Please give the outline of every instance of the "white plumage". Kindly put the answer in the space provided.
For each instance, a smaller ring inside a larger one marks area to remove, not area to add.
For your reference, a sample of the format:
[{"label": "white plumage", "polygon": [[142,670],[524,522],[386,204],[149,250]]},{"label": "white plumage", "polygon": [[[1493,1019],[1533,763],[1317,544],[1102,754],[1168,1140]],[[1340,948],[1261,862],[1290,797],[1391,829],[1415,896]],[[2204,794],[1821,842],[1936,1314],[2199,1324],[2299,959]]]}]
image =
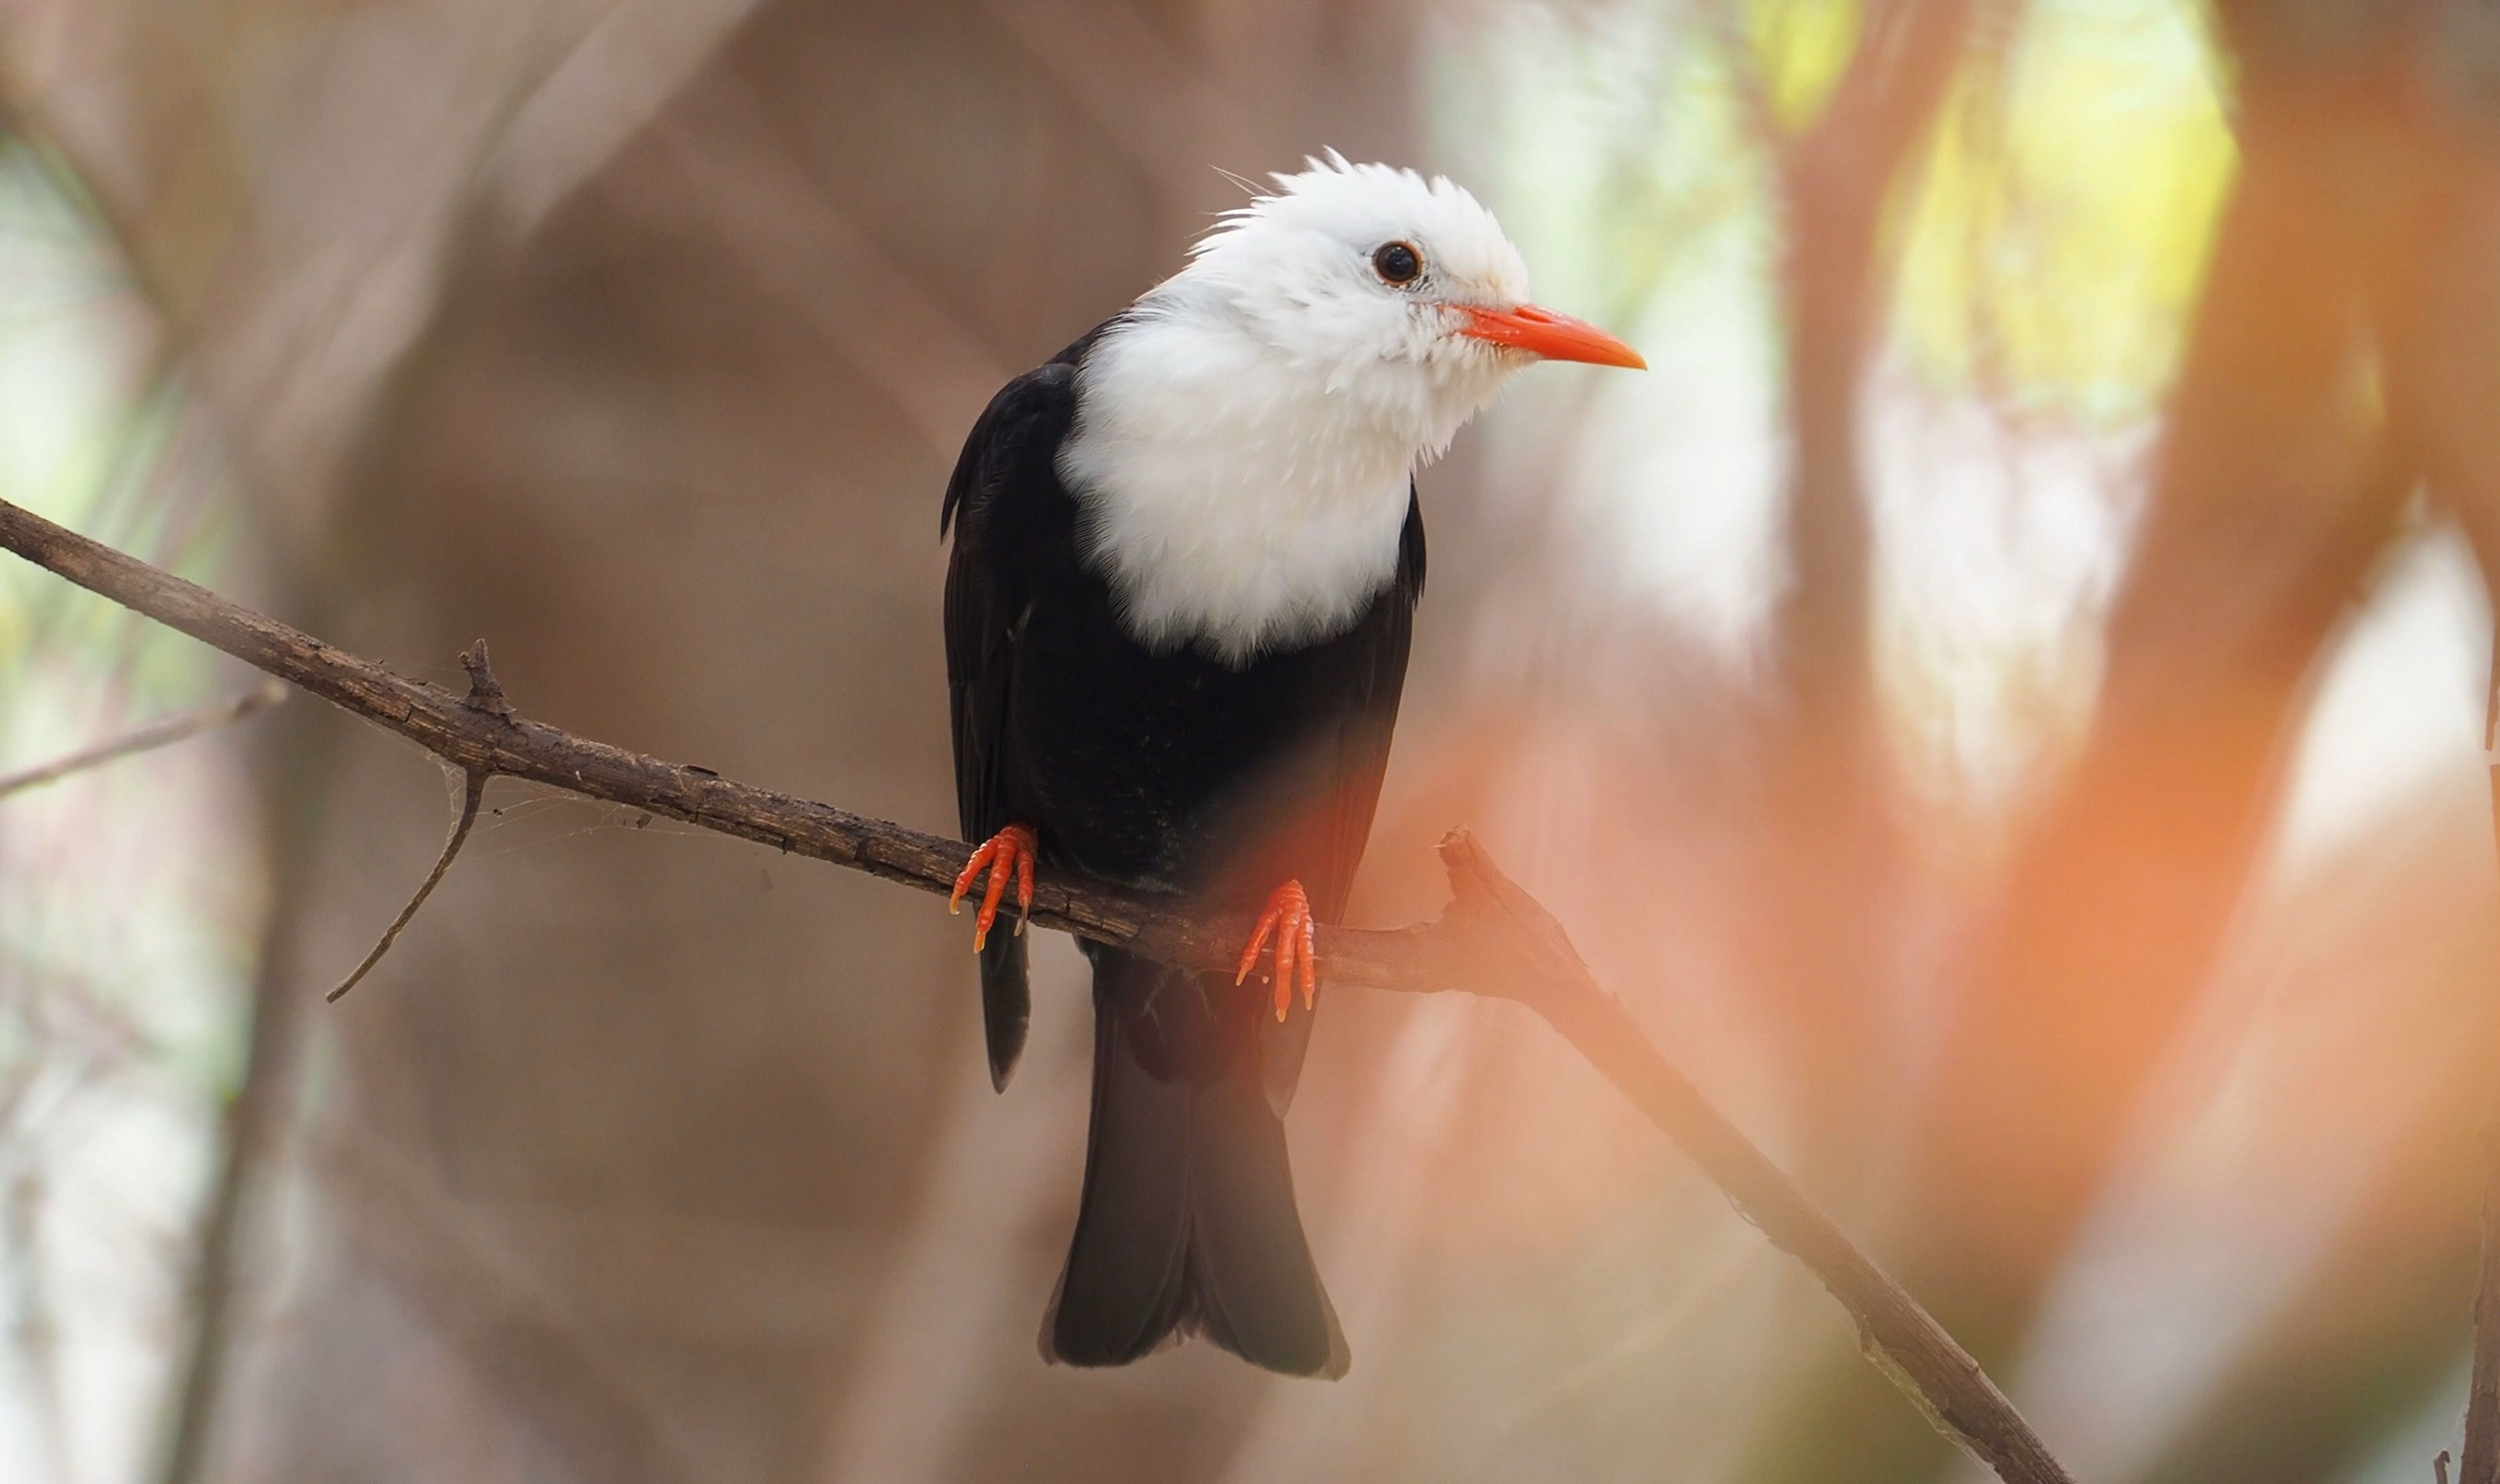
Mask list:
[{"label": "white plumage", "polygon": [[[1079,373],[1077,424],[1059,454],[1059,475],[1083,508],[1086,554],[1111,585],[1133,636],[1157,651],[1193,643],[1236,666],[1265,651],[1314,643],[1345,629],[1394,574],[1414,468],[1441,454],[1459,430],[1531,355],[1468,335],[1469,310],[1513,311],[1529,296],[1525,262],[1488,211],[1453,182],[1381,165],[1352,165],[1332,151],[1229,216],[1195,247],[1189,266],[1148,293],[1095,343]],[[1409,246],[1422,264],[1412,282],[1389,282],[1374,256],[1396,243]]]}]

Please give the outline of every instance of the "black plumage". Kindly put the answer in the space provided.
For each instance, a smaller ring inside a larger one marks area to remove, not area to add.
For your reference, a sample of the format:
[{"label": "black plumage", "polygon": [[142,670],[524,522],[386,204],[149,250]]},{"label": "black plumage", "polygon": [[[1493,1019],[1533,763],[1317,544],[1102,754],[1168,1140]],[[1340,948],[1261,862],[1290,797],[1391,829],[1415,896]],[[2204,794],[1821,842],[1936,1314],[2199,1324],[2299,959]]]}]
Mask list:
[{"label": "black plumage", "polygon": [[[1193,645],[1153,653],[1121,627],[1111,587],[1083,557],[1080,504],[1059,479],[1056,455],[1078,415],[1083,357],[1101,329],[999,392],[970,433],[946,493],[940,528],[954,531],[944,615],[960,812],[966,839],[981,842],[1012,823],[1035,827],[1044,864],[1251,911],[1284,879],[1299,879],[1320,921],[1339,917],[1365,842],[1386,765],[1425,566],[1422,523],[1411,492],[1395,573],[1343,633],[1231,666]],[[1077,1225],[1041,1339],[1046,1355],[1073,1364],[1125,1364],[1193,1331],[1271,1370],[1339,1374],[1347,1353],[1295,1209],[1281,1116],[1295,1085],[1312,1017],[1298,1010],[1277,1023],[1266,985],[1181,973],[1089,943],[1097,1018],[1092,1126]],[[1001,930],[982,951],[980,973],[991,1074],[1003,1087],[1024,1043],[1029,1013],[1024,939]]]}]

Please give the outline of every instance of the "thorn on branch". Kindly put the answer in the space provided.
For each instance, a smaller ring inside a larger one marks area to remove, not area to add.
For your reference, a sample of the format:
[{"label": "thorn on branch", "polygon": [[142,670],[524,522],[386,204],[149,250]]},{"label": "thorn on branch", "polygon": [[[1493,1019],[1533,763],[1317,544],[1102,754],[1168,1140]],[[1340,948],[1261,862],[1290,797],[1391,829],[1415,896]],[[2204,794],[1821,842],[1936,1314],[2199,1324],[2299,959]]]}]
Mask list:
[{"label": "thorn on branch", "polygon": [[486,642],[481,638],[460,655],[460,662],[472,685],[464,703],[471,709],[482,711],[509,722],[512,716],[512,708],[502,685],[491,670]]},{"label": "thorn on branch", "polygon": [[[324,1000],[335,1004],[350,990],[379,962],[447,872],[469,835],[480,809],[484,788],[490,775],[480,770],[465,773],[464,791],[459,813],[442,854],[428,875],[364,959]],[[475,649],[476,661],[471,670],[474,684],[481,674],[485,684],[493,684],[491,674],[486,672],[482,643]],[[499,703],[503,696],[498,686],[493,695]],[[464,665],[470,665],[470,656],[463,655]]]}]

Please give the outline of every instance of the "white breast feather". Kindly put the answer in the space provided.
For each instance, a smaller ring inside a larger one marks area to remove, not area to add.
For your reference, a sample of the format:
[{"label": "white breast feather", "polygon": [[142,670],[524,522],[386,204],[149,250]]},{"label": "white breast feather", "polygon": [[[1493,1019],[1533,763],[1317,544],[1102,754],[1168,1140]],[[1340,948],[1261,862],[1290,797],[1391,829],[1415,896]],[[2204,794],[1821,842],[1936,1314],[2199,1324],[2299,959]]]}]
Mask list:
[{"label": "white breast feather", "polygon": [[1157,652],[1195,643],[1235,667],[1263,652],[1304,646],[1342,633],[1394,577],[1418,446],[1413,422],[1260,352],[1248,342],[1182,322],[1148,318],[1119,327],[1096,344],[1080,379],[1078,424],[1060,453],[1059,471],[1082,507],[1084,552],[1109,582],[1131,635]]}]

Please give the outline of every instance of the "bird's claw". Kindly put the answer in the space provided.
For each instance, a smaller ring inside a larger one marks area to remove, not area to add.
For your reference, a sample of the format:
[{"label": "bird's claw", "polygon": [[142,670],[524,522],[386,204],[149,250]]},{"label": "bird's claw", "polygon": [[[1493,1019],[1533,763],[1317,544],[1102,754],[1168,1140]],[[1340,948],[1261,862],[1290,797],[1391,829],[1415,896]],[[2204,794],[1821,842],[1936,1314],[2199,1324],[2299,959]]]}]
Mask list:
[{"label": "bird's claw", "polygon": [[1298,971],[1304,1009],[1314,1007],[1317,982],[1316,924],[1306,893],[1299,880],[1289,880],[1271,892],[1240,960],[1235,982],[1244,982],[1271,937],[1274,940],[1274,1013],[1279,1023],[1287,1018]]},{"label": "bird's claw", "polygon": [[1033,828],[1011,824],[976,848],[955,881],[949,903],[950,914],[959,912],[963,899],[985,869],[988,873],[988,884],[976,912],[973,952],[980,952],[996,920],[1006,885],[1013,878],[1019,915],[1014,931],[1023,934],[1035,893],[1035,864],[1038,842]]}]

